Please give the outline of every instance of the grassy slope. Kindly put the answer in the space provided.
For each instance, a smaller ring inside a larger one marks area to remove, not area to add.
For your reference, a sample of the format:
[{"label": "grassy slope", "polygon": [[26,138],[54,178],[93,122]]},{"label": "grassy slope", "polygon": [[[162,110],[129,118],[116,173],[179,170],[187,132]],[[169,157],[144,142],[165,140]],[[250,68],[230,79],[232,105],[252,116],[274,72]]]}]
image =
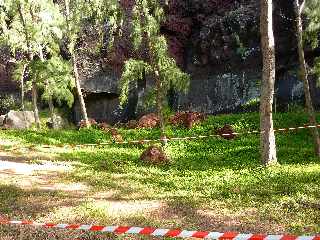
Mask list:
[{"label": "grassy slope", "polygon": [[[101,192],[112,191],[112,200],[154,200],[165,202],[165,208],[150,215],[135,215],[117,219],[108,218],[105,210],[108,206],[88,200],[83,202],[73,210],[73,215],[80,215],[80,219],[93,219],[103,223],[113,223],[118,222],[131,224],[168,226],[192,228],[204,228],[210,230],[230,230],[262,232],[320,233],[320,160],[314,157],[311,138],[307,129],[302,131],[277,134],[278,158],[281,165],[266,169],[262,168],[259,163],[259,135],[244,135],[232,141],[215,138],[204,140],[169,143],[166,149],[172,161],[169,166],[151,166],[143,163],[138,159],[144,147],[139,145],[109,146],[102,148],[89,148],[74,150],[66,150],[55,154],[57,160],[65,160],[78,163],[75,171],[66,176],[64,181],[80,181],[92,186],[92,191]],[[26,144],[89,143],[108,141],[111,137],[97,130],[67,131],[43,131],[11,131],[0,132],[0,138],[19,140],[22,146]],[[168,136],[185,136],[211,133],[213,129],[226,123],[231,124],[240,132],[259,129],[259,114],[243,114],[210,117],[207,122],[190,130],[178,128],[168,128]],[[301,113],[284,113],[275,115],[275,127],[288,127],[299,126],[307,122],[307,117]],[[158,130],[121,130],[124,139],[157,138],[159,134]],[[68,219],[67,213],[55,218]],[[0,199],[5,199],[7,195],[0,193]]]}]

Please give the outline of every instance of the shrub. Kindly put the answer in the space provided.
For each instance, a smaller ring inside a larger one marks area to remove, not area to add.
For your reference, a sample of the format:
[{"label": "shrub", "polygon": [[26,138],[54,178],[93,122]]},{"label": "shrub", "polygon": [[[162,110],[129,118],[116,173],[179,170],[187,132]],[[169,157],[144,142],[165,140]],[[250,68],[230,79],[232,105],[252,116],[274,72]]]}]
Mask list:
[{"label": "shrub", "polygon": [[15,99],[13,95],[0,95],[0,115],[5,114],[11,110],[15,110],[19,109],[19,105],[17,104],[17,100]]}]

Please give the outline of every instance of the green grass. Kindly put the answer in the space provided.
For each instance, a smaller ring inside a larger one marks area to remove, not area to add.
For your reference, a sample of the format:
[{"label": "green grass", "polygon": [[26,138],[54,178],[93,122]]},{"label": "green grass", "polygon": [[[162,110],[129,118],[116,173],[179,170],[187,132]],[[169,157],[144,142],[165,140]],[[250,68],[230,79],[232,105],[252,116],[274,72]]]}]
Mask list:
[{"label": "green grass", "polygon": [[[171,142],[166,146],[166,151],[170,157],[170,164],[163,166],[154,166],[143,163],[138,158],[146,147],[139,145],[114,145],[102,147],[68,150],[58,153],[56,159],[76,163],[76,169],[64,177],[64,181],[84,182],[90,186],[94,192],[113,191],[112,200],[157,200],[167,202],[167,214],[162,218],[149,218],[145,216],[134,216],[121,220],[133,224],[148,224],[195,228],[214,226],[223,226],[230,216],[241,221],[240,225],[231,225],[231,229],[243,229],[247,231],[260,231],[300,233],[313,233],[320,232],[320,160],[314,156],[312,142],[308,129],[296,132],[276,134],[279,165],[268,168],[260,167],[259,138],[257,134],[240,136],[231,141],[218,138],[193,141]],[[111,140],[109,135],[97,130],[68,130],[62,131],[42,130],[40,131],[1,131],[0,137],[19,141],[21,145],[34,144],[74,144],[103,142]],[[215,128],[230,124],[239,132],[259,129],[259,114],[251,114],[225,115],[211,117],[204,123],[191,130],[180,128],[168,127],[167,132],[168,136],[188,136],[212,133]],[[275,115],[275,127],[294,127],[307,123],[307,116],[302,113],[280,113]],[[103,207],[85,202],[76,209],[90,219],[98,219],[103,223],[108,221],[103,213]],[[130,130],[120,129],[125,140],[146,138],[155,139],[159,137],[159,130]],[[199,211],[204,209],[215,213],[213,217],[199,215]],[[215,223],[209,224],[216,216],[221,217],[221,225]],[[178,215],[173,218],[167,215],[173,211]],[[206,220],[207,225],[201,223]]]}]

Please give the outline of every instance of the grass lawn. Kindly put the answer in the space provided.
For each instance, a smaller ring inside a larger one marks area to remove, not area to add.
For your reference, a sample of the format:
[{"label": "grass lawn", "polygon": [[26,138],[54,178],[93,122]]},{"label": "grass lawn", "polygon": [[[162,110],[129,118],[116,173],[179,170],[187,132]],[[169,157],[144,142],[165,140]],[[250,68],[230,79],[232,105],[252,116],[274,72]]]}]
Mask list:
[{"label": "grass lawn", "polygon": [[[103,147],[69,148],[55,148],[49,149],[41,148],[40,144],[73,144],[105,142],[110,140],[110,135],[97,130],[75,130],[53,131],[52,130],[29,131],[1,131],[0,136],[2,152],[7,154],[12,147],[18,146],[24,148],[10,153],[19,159],[28,156],[28,163],[39,163],[43,160],[72,165],[72,170],[52,176],[47,176],[52,183],[69,186],[77,186],[74,191],[62,188],[50,190],[42,188],[36,181],[32,187],[26,188],[19,183],[19,176],[9,175],[0,179],[0,214],[10,218],[27,218],[35,220],[106,224],[118,224],[221,231],[233,231],[263,233],[315,234],[320,232],[320,160],[314,156],[312,142],[309,130],[286,133],[280,133],[276,135],[279,165],[268,168],[261,167],[259,157],[259,135],[255,134],[240,136],[230,141],[219,138],[192,141],[170,142],[166,147],[166,151],[170,157],[170,164],[163,166],[151,166],[140,161],[139,157],[147,145],[112,145]],[[211,134],[215,127],[222,127],[225,123],[230,124],[239,132],[259,129],[259,117],[257,113],[225,115],[211,117],[204,123],[191,130],[180,128],[168,127],[167,132],[168,136],[186,136]],[[308,123],[305,113],[280,113],[275,115],[275,127],[293,127]],[[148,138],[154,139],[159,137],[159,130],[130,130],[120,129],[124,140]],[[27,147],[30,143],[35,146],[36,151]]]}]

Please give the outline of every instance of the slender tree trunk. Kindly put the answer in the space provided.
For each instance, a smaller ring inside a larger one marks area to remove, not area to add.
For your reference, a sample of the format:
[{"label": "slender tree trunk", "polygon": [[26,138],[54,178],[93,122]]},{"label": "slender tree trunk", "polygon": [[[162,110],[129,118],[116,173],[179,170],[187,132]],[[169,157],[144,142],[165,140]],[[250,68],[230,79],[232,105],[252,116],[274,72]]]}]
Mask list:
[{"label": "slender tree trunk", "polygon": [[163,110],[163,95],[160,76],[158,70],[155,71],[156,83],[156,88],[157,88],[156,92],[157,110],[157,114],[159,118],[159,126],[161,134],[161,139],[163,139],[162,143],[164,144],[162,145],[166,145],[167,142],[165,134],[165,126]]},{"label": "slender tree trunk", "polygon": [[[52,94],[51,96],[48,92],[48,101],[49,112],[51,117],[52,127],[54,129],[56,129],[55,114],[54,110],[54,106],[52,98]],[[47,81],[45,82],[45,86],[47,89],[47,91],[49,91],[49,82]]]},{"label": "slender tree trunk", "polygon": [[[306,107],[309,118],[309,121],[310,125],[316,126],[317,124],[316,118],[314,110],[310,92],[310,88],[308,80],[308,73],[306,64],[305,59],[303,43],[303,28],[302,24],[301,15],[303,8],[304,3],[300,5],[298,0],[294,0],[294,6],[295,10],[297,34],[298,46],[299,59],[300,69],[300,77],[302,78],[304,86],[304,90]],[[320,156],[320,140],[319,133],[317,128],[311,128],[310,130],[312,134],[314,139],[314,143],[315,153],[318,156]]]},{"label": "slender tree trunk", "polygon": [[86,127],[90,127],[90,122],[89,122],[87,113],[84,98],[81,89],[79,78],[78,69],[76,63],[76,57],[74,53],[72,55],[72,60],[73,70],[76,86],[78,97],[80,105],[81,112],[84,122],[85,120],[86,126]]},{"label": "slender tree trunk", "polygon": [[56,129],[55,115],[54,110],[54,105],[52,100],[52,96],[49,96],[48,99],[48,103],[50,115],[51,116],[52,126],[53,129]]},{"label": "slender tree trunk", "polygon": [[[76,87],[78,98],[80,105],[80,107],[82,118],[85,122],[86,127],[89,128],[90,126],[90,122],[89,122],[86,108],[85,103],[81,89],[79,78],[79,75],[77,65],[77,61],[75,51],[72,46],[72,49],[67,49],[70,51],[72,64],[73,68],[73,72],[75,80]],[[70,21],[70,11],[69,0],[64,0],[65,13],[65,17],[68,31],[71,32]]]},{"label": "slender tree trunk", "polygon": [[27,65],[25,64],[24,63],[21,75],[20,84],[21,82],[21,110],[24,111],[25,111],[24,100],[24,76],[26,69]]},{"label": "slender tree trunk", "polygon": [[36,124],[37,129],[38,128],[40,128],[40,121],[38,109],[37,104],[37,88],[36,83],[34,80],[32,83],[32,99],[34,115]]},{"label": "slender tree trunk", "polygon": [[273,127],[273,123],[272,110],[274,90],[275,74],[275,51],[274,38],[273,31],[272,0],[261,0],[261,15],[260,22],[261,40],[263,60],[263,68],[261,90],[260,117],[260,126],[262,131],[260,136],[261,156],[261,161],[263,165],[267,166],[277,162],[275,136]]}]

